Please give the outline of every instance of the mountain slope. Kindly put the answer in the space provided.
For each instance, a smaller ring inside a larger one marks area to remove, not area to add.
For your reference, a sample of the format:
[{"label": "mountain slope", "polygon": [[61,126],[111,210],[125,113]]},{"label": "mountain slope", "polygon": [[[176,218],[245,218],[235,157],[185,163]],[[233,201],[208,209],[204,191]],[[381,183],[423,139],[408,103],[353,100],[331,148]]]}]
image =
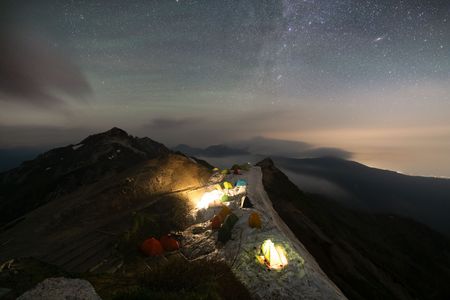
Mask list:
[{"label": "mountain slope", "polygon": [[[179,240],[178,232],[192,224],[192,217],[189,213],[193,205],[191,194],[195,194],[208,183],[211,173],[206,163],[170,151],[162,145],[147,138],[141,139],[130,136],[120,129],[115,128],[107,132],[89,137],[76,146],[70,146],[53,150],[11,172],[5,173],[7,183],[14,187],[27,189],[31,193],[34,181],[39,182],[49,164],[54,173],[41,182],[47,186],[44,193],[32,199],[38,203],[35,208],[32,201],[18,201],[21,217],[0,229],[0,286],[10,289],[6,299],[14,299],[43,279],[58,276],[80,277],[89,280],[103,299],[169,299],[219,299],[250,298],[247,290],[236,278],[227,265],[219,261],[189,261],[178,251],[165,254],[161,257],[145,257],[138,248],[146,238],[153,237],[158,238],[170,232]],[[15,197],[14,189],[6,196]]]},{"label": "mountain slope", "polygon": [[[0,232],[0,241],[8,245],[0,248],[0,259],[25,256],[37,257],[46,262],[62,266],[69,270],[86,271],[102,260],[111,255],[122,234],[133,227],[136,217],[143,215],[159,227],[152,230],[157,234],[183,228],[188,221],[183,213],[189,204],[183,192],[203,186],[209,178],[210,170],[182,155],[172,153],[161,144],[145,139],[133,138],[120,129],[115,128],[104,133],[91,136],[81,142],[80,147],[75,149],[71,146],[52,150],[25,164],[19,168],[3,174],[4,185],[10,188],[6,201],[1,203],[13,216],[23,215],[20,219],[5,226]],[[2,211],[3,217],[7,213]]]},{"label": "mountain slope", "polygon": [[450,241],[444,236],[414,221],[390,215],[377,215],[358,212],[346,208],[337,203],[320,196],[302,192],[276,167],[269,158],[257,164],[262,168],[264,186],[277,212],[317,261],[325,272],[350,299],[449,299],[450,289],[446,283],[450,275]]},{"label": "mountain slope", "polygon": [[[300,175],[306,175],[311,181],[320,180],[331,183],[345,191],[350,196],[346,197],[334,197],[332,198],[351,208],[362,209],[369,212],[392,213],[412,218],[429,226],[443,233],[450,235],[450,220],[447,215],[450,210],[450,179],[402,175],[396,172],[367,167],[355,162],[334,158],[294,159],[278,157],[274,159],[277,165],[284,169]],[[302,179],[297,183],[302,185]]]},{"label": "mountain slope", "polygon": [[23,162],[35,158],[39,154],[43,152],[48,149],[41,148],[21,147],[17,147],[13,148],[6,148],[0,149],[0,172],[4,172],[11,169],[19,166]]},{"label": "mountain slope", "polygon": [[18,168],[0,174],[0,226],[50,201],[77,189],[82,186],[90,184],[118,173],[140,162],[154,158],[167,156],[171,151],[161,144],[146,138],[136,138],[129,135],[124,130],[113,128],[106,132],[89,136],[78,144],[54,149],[40,155],[36,159],[25,162]]}]

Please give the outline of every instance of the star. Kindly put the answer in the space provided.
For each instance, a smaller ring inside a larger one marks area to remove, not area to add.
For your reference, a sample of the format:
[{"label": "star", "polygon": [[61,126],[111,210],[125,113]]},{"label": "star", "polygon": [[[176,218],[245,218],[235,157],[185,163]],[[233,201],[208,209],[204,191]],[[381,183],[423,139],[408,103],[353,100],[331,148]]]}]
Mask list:
[{"label": "star", "polygon": [[373,40],[374,43],[377,43],[383,41],[386,37],[386,35],[381,35],[383,36],[379,36],[374,39]]}]

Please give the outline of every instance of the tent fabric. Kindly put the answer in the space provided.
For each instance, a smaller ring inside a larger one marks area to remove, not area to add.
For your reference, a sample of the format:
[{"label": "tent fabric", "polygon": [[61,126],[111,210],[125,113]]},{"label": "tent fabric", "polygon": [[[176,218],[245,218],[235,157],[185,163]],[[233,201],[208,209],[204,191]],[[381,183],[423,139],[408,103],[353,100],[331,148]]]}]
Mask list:
[{"label": "tent fabric", "polygon": [[225,169],[221,171],[221,174],[225,175],[230,173],[228,169]]},{"label": "tent fabric", "polygon": [[224,189],[233,189],[233,185],[229,182],[226,181],[223,183]]},{"label": "tent fabric", "polygon": [[235,186],[247,186],[247,181],[243,179],[240,179],[237,181]]},{"label": "tent fabric", "polygon": [[261,218],[259,214],[256,212],[254,212],[250,214],[248,221],[249,226],[252,228],[261,228],[262,224]]},{"label": "tent fabric", "polygon": [[225,243],[229,240],[231,239],[232,231],[232,230],[234,226],[238,220],[238,218],[235,214],[231,213],[231,214],[227,216],[223,224],[219,230],[218,235],[218,241]]},{"label": "tent fabric", "polygon": [[221,221],[225,220],[228,215],[232,213],[231,212],[230,208],[227,208],[229,207],[223,205],[221,209],[218,214],[221,218]]},{"label": "tent fabric", "polygon": [[253,208],[253,205],[249,197],[247,196],[243,196],[241,199],[241,203],[240,207],[243,208]]},{"label": "tent fabric", "polygon": [[213,169],[214,172],[218,172],[220,170],[216,167],[214,168]]},{"label": "tent fabric", "polygon": [[178,241],[172,237],[168,235],[165,235],[160,238],[160,242],[165,251],[169,251],[168,252],[179,250],[180,246]]},{"label": "tent fabric", "polygon": [[147,239],[142,243],[141,248],[142,253],[147,256],[158,256],[163,255],[164,251],[164,250],[160,242],[156,239],[152,237],[152,238]]},{"label": "tent fabric", "polygon": [[284,266],[288,264],[284,251],[281,247],[282,246],[275,246],[275,244],[269,239],[264,241],[262,245],[260,250],[262,255],[258,258],[259,260],[264,262],[270,269],[280,269],[284,267]]},{"label": "tent fabric", "polygon": [[222,219],[223,220],[221,216],[219,215],[214,216],[211,220],[211,228],[214,230],[216,230],[220,228],[222,223]]},{"label": "tent fabric", "polygon": [[230,201],[230,199],[228,195],[224,194],[221,198],[220,201],[222,202],[226,202]]}]

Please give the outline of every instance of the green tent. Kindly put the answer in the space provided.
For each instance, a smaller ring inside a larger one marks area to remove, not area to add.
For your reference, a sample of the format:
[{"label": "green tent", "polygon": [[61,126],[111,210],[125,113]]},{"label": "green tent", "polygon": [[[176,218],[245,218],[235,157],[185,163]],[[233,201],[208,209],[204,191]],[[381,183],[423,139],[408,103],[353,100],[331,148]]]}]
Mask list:
[{"label": "green tent", "polygon": [[227,216],[218,233],[218,241],[225,243],[229,240],[231,239],[231,235],[233,227],[237,223],[238,219],[238,218],[235,214],[231,213],[231,214]]}]

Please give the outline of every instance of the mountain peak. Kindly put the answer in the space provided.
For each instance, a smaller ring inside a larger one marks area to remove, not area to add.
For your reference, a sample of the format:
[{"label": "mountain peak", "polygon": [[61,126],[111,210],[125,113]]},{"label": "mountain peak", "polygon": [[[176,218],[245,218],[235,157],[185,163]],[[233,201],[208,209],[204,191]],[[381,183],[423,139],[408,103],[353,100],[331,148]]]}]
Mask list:
[{"label": "mountain peak", "polygon": [[124,135],[128,136],[128,133],[124,130],[120,128],[116,127],[114,127],[109,130],[105,132],[104,133],[104,134],[113,135]]},{"label": "mountain peak", "polygon": [[274,165],[274,164],[273,160],[269,157],[266,158],[256,164],[258,166],[263,168],[266,167],[273,167]]},{"label": "mountain peak", "polygon": [[80,144],[89,144],[89,143],[102,141],[110,139],[127,139],[132,137],[125,131],[117,127],[114,127],[109,130],[101,133],[91,135],[86,138],[82,141],[81,140]]},{"label": "mountain peak", "polygon": [[[76,145],[70,145],[53,149],[40,155],[36,159],[25,162],[19,167],[0,175],[0,183],[13,185],[18,182],[27,188],[12,190],[8,196],[9,202],[0,207],[0,224],[13,219],[22,213],[26,213],[33,202],[34,208],[50,200],[50,194],[61,195],[69,193],[84,185],[91,184],[105,178],[121,172],[137,164],[147,160],[164,157],[172,152],[162,144],[147,138],[133,137],[120,128],[114,127],[107,131],[89,136]],[[26,199],[22,207],[16,202],[22,199]]]}]

